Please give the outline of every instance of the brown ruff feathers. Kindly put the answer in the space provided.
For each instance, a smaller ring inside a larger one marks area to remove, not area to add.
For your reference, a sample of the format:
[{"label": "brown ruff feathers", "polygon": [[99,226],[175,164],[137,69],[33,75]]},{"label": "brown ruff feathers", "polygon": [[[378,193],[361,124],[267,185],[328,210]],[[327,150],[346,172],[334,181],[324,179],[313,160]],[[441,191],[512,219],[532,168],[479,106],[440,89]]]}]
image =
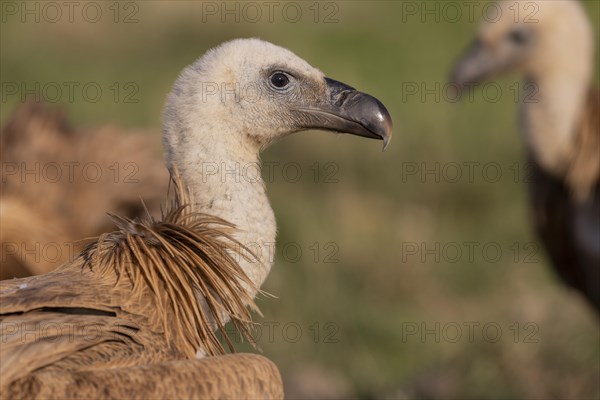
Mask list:
[{"label": "brown ruff feathers", "polygon": [[573,156],[573,161],[570,166],[566,176],[566,182],[569,187],[572,194],[577,202],[585,202],[593,193],[595,187],[598,183],[600,173],[600,89],[596,87],[591,87],[588,92],[585,106],[581,120],[578,128],[576,152]]},{"label": "brown ruff feathers", "polygon": [[[183,341],[186,353],[192,358],[199,347],[211,355],[224,354],[225,350],[219,341],[214,328],[218,329],[227,342],[230,352],[235,350],[226,333],[222,321],[224,315],[229,316],[236,327],[246,338],[251,339],[252,316],[246,305],[258,312],[249,288],[255,288],[253,284],[234,258],[236,254],[247,259],[253,253],[232,237],[233,225],[218,217],[191,211],[192,200],[189,191],[184,189],[180,176],[176,171],[171,171],[171,199],[159,222],[149,216],[142,221],[111,215],[119,231],[101,235],[97,241],[87,246],[80,255],[84,260],[83,267],[98,268],[101,274],[116,274],[118,283],[125,273],[132,285],[133,297],[141,297],[139,291],[147,286],[158,299],[160,317],[168,341],[178,334]],[[205,298],[208,311],[199,304],[197,294]],[[172,321],[167,318],[169,310],[175,317]]]}]

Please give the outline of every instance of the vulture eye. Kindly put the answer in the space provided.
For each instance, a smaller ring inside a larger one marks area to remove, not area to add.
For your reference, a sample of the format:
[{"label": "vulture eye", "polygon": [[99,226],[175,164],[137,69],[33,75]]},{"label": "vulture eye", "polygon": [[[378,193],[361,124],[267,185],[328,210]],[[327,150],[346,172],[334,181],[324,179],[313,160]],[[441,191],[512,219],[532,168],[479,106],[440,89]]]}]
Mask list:
[{"label": "vulture eye", "polygon": [[528,36],[523,30],[514,30],[509,33],[508,38],[512,43],[519,45],[522,45],[527,42]]},{"label": "vulture eye", "polygon": [[281,72],[277,72],[272,75],[271,74],[270,80],[273,86],[277,88],[283,88],[289,84],[289,79],[287,75]]}]

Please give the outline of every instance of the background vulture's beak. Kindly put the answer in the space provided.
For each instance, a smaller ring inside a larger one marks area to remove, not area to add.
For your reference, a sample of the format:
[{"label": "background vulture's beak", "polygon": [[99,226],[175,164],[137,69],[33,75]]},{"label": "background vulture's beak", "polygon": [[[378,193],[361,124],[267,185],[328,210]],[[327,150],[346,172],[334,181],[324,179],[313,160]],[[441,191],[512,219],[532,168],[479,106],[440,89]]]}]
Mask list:
[{"label": "background vulture's beak", "polygon": [[305,124],[302,128],[311,129],[321,129],[343,133],[349,133],[364,137],[384,140],[384,151],[387,147],[392,137],[392,121],[389,113],[383,104],[373,96],[358,91],[352,87],[329,78],[325,78],[327,83],[328,97],[326,101],[310,107],[299,109],[305,118]]},{"label": "background vulture's beak", "polygon": [[504,69],[506,63],[503,56],[496,55],[478,41],[474,41],[467,49],[454,66],[450,78],[450,82],[458,86],[457,89],[461,90],[465,88],[467,84],[476,85],[500,72]]}]

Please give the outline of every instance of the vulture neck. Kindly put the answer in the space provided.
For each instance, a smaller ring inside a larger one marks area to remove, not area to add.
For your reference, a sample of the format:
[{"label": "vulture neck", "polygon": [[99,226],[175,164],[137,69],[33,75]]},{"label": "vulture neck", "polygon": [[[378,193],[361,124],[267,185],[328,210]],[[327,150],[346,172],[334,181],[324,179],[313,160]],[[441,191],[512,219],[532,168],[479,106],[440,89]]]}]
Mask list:
[{"label": "vulture neck", "polygon": [[583,60],[579,57],[571,59],[564,55],[557,59],[555,66],[536,73],[530,74],[526,79],[522,89],[521,104],[521,118],[522,132],[529,151],[544,170],[559,178],[564,178],[577,152],[577,139],[579,127],[584,111],[592,75],[591,66],[591,60]]},{"label": "vulture neck", "polygon": [[[194,211],[217,216],[236,226],[234,237],[254,254],[250,256],[251,261],[238,256],[240,266],[258,289],[262,285],[272,265],[276,235],[276,227],[274,214],[267,197],[260,169],[259,146],[246,135],[232,134],[230,130],[212,125],[198,125],[187,128],[194,132],[178,132],[175,136],[180,140],[166,140],[169,162],[178,169],[184,182],[192,192]],[[168,137],[171,132],[164,132]],[[183,141],[183,136],[190,139]]]}]

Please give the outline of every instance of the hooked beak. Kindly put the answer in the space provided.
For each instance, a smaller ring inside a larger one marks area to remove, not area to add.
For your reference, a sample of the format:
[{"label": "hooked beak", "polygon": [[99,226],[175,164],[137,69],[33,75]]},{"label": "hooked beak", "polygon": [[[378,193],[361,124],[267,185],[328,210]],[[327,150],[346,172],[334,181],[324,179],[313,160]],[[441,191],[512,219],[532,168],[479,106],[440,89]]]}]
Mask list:
[{"label": "hooked beak", "polygon": [[303,129],[320,129],[343,133],[348,133],[364,137],[383,140],[384,144],[383,149],[387,148],[392,136],[392,121],[388,111],[382,103],[374,97],[358,91],[352,87],[329,78],[325,78],[327,85],[327,100],[312,106],[296,109],[303,115]]}]

